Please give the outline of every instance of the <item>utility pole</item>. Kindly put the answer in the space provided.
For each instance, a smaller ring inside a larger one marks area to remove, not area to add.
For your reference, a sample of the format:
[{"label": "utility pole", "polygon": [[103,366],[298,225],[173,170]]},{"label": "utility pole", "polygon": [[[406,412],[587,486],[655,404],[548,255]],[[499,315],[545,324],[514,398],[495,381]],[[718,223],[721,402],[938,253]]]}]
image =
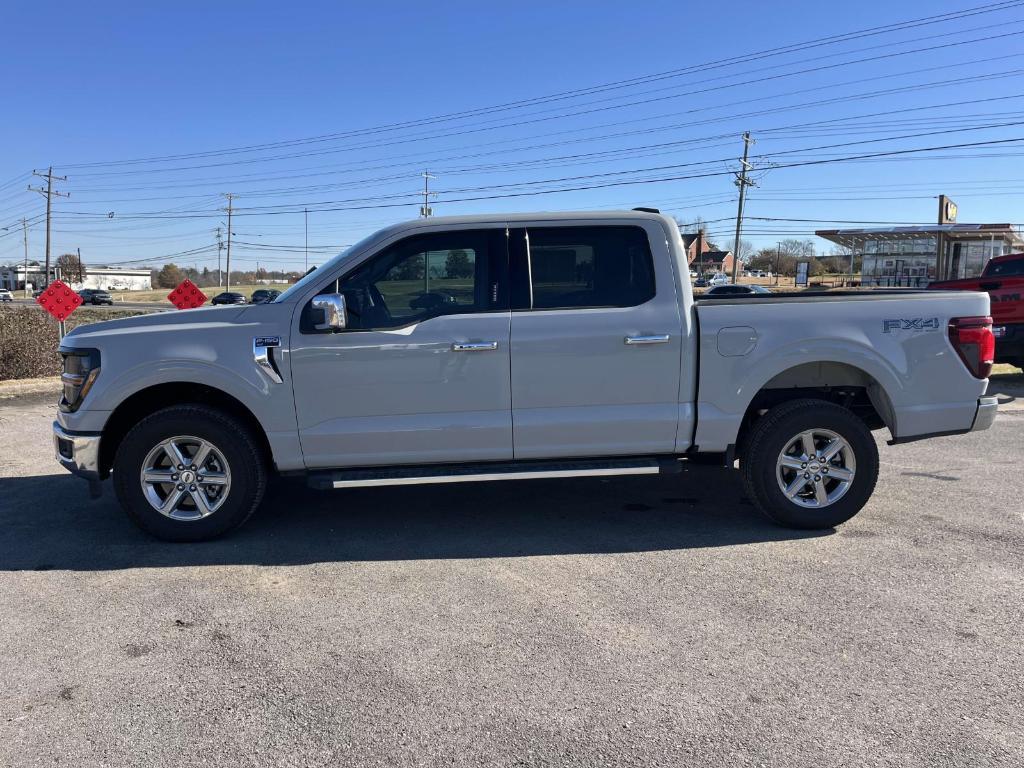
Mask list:
[{"label": "utility pole", "polygon": [[217,266],[217,272],[218,288],[222,287],[221,255],[223,248],[223,244],[220,225],[216,228],[217,250],[218,259]]},{"label": "utility pole", "polygon": [[436,196],[436,193],[431,193],[429,190],[429,179],[435,179],[436,177],[425,170],[421,175],[424,177],[423,200],[423,204],[420,211],[421,217],[426,218],[432,216],[432,210],[429,204],[429,199],[431,195]]},{"label": "utility pole", "polygon": [[24,249],[24,290],[25,298],[29,298],[28,279],[28,227],[26,218],[22,218],[23,237]]},{"label": "utility pole", "polygon": [[231,193],[226,193],[227,203],[227,235],[226,258],[226,290],[230,291],[230,263],[231,243],[232,233],[231,229],[232,209],[232,203],[234,195]]},{"label": "utility pole", "polygon": [[305,248],[305,264],[304,273],[309,271],[308,270],[308,209],[304,207],[304,219],[305,241],[304,250]]},{"label": "utility pole", "polygon": [[779,273],[781,261],[781,240],[777,244],[777,252],[775,274],[775,285],[777,286],[779,283]]},{"label": "utility pole", "polygon": [[756,184],[746,176],[751,166],[748,159],[749,146],[753,143],[749,130],[743,134],[744,144],[744,149],[740,172],[736,176],[735,184],[739,187],[738,209],[736,222],[731,282],[735,284],[737,280],[737,269],[740,256],[740,239],[745,198],[746,188]]},{"label": "utility pole", "polygon": [[63,193],[53,189],[53,180],[66,181],[67,177],[54,176],[51,165],[45,174],[33,170],[32,174],[47,181],[45,188],[28,186],[28,191],[36,191],[46,196],[46,228],[45,251],[45,263],[44,286],[48,286],[50,281],[51,249],[51,220],[52,198],[55,195],[59,197],[69,197],[70,193]]}]

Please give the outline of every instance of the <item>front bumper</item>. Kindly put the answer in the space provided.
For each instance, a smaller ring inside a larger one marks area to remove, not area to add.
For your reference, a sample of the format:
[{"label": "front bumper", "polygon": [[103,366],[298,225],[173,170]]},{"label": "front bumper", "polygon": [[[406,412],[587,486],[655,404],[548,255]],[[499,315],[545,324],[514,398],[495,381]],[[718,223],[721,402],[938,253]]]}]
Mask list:
[{"label": "front bumper", "polygon": [[57,461],[66,469],[76,475],[91,481],[101,481],[100,462],[100,434],[73,434],[64,430],[58,422],[53,422],[53,431],[55,452]]},{"label": "front bumper", "polygon": [[996,396],[985,396],[978,399],[978,406],[972,426],[970,431],[974,431],[987,430],[995,420],[998,410],[998,401]]}]

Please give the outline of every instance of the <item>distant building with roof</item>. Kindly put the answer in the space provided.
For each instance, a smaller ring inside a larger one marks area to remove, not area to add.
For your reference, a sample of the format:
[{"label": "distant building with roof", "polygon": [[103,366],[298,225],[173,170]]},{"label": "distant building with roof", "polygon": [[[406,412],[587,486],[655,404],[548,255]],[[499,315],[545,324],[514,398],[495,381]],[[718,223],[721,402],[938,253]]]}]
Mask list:
[{"label": "distant building with roof", "polygon": [[957,279],[979,275],[990,258],[1024,249],[1024,237],[1010,224],[939,224],[887,228],[818,230],[815,234],[848,250],[854,259],[861,262],[862,283],[866,285],[889,286],[922,286],[934,280]]},{"label": "distant building with roof", "polygon": [[1019,230],[1011,224],[956,224],[958,206],[945,195],[938,195],[938,224],[879,228],[817,230],[815,234],[846,249],[850,254],[851,262],[861,260],[862,283],[866,285],[922,287],[935,280],[959,279],[978,276],[992,257],[1024,249],[1024,241]]},{"label": "distant building with roof", "polygon": [[[148,290],[152,288],[150,268],[130,268],[86,265],[84,281],[78,282],[69,282],[75,290],[86,288],[110,290]],[[41,287],[46,281],[42,278],[45,267],[37,262],[21,262],[4,267],[0,266],[0,288],[11,290],[24,290],[27,284],[30,289]],[[51,265],[50,281],[61,277],[55,265]]]}]

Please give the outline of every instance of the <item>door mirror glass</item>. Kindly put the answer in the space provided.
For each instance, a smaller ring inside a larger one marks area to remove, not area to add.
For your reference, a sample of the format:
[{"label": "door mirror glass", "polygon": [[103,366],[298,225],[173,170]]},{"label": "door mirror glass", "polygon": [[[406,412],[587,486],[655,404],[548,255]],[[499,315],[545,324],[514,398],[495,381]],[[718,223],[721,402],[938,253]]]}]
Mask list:
[{"label": "door mirror glass", "polygon": [[347,316],[346,301],[344,295],[337,293],[314,296],[311,303],[314,316],[314,329],[318,331],[333,331],[342,330],[347,327]]}]

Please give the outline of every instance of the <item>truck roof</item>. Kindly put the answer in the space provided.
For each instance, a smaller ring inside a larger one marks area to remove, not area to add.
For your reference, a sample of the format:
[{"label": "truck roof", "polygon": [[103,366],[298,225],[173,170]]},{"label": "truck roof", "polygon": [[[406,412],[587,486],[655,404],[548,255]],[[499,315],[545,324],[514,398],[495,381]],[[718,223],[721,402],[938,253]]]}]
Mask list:
[{"label": "truck roof", "polygon": [[514,213],[496,213],[420,218],[399,222],[384,228],[376,234],[389,235],[399,231],[427,226],[455,226],[477,224],[491,224],[503,222],[515,222],[545,220],[558,221],[605,221],[610,218],[643,220],[672,221],[666,215],[647,211],[627,210],[605,210],[601,211],[557,211]]}]

